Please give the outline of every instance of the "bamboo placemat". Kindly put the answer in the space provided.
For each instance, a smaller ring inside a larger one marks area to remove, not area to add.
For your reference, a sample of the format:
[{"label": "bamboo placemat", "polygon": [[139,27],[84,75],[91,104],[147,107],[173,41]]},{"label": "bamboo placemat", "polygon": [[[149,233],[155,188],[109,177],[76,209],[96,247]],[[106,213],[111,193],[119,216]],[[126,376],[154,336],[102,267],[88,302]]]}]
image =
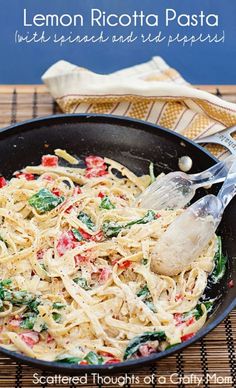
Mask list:
[{"label": "bamboo placemat", "polygon": [[[121,387],[124,381],[126,388],[140,387],[155,388],[164,386],[166,388],[189,388],[193,387],[212,388],[222,387],[227,388],[236,387],[236,310],[226,318],[224,322],[206,337],[197,343],[177,354],[171,356],[154,364],[130,371],[126,374],[107,376],[102,380],[101,376],[84,376],[82,381],[69,381],[67,377],[57,376],[19,364],[6,357],[0,356],[0,388],[53,387],[64,387],[73,388],[82,386],[103,388],[108,387]],[[13,123],[39,116],[60,113],[52,99],[43,86],[20,85],[14,86],[2,86],[0,88],[0,128]],[[201,86],[199,87],[216,94],[232,102],[236,102],[236,86]]]}]

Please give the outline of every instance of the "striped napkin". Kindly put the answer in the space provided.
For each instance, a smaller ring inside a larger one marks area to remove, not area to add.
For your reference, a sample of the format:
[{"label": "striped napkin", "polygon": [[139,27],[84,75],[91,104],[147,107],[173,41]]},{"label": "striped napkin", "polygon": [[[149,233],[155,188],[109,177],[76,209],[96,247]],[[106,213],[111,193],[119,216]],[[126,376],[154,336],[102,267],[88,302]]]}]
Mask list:
[{"label": "striped napkin", "polygon": [[[193,139],[212,134],[231,126],[236,125],[236,104],[227,102],[209,93],[197,89],[188,84],[176,70],[169,67],[161,57],[155,57],[148,62],[105,75],[97,74],[87,69],[73,65],[65,61],[59,61],[49,68],[41,78],[47,86],[51,94],[64,113],[94,113],[111,114],[130,117],[148,121],[173,130]],[[210,145],[210,151],[220,158],[226,155],[225,149],[217,145]]]}]

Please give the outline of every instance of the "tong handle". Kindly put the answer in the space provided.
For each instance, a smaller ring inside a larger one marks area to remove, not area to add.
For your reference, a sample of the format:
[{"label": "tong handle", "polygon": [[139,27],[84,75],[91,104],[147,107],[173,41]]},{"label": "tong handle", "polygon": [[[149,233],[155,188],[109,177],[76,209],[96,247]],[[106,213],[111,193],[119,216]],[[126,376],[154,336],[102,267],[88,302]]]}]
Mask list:
[{"label": "tong handle", "polygon": [[204,143],[209,143],[218,144],[223,146],[227,148],[231,153],[232,154],[236,154],[236,141],[231,135],[232,133],[236,131],[236,126],[232,126],[212,135],[200,138],[195,140],[195,142],[199,144]]}]

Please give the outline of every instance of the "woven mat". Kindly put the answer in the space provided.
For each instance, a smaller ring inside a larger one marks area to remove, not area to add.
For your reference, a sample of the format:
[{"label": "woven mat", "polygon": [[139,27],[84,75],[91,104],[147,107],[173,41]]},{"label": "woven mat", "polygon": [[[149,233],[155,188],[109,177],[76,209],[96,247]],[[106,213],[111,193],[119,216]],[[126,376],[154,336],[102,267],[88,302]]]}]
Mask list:
[{"label": "woven mat", "polygon": [[[127,374],[106,376],[103,380],[102,376],[83,376],[84,380],[70,381],[67,376],[63,381],[62,376],[49,375],[41,371],[14,362],[7,358],[0,355],[0,387],[4,388],[49,387],[97,387],[101,388],[108,387],[120,387],[125,382],[124,387],[130,388],[137,387],[150,387],[154,388],[161,387],[169,388],[174,387],[181,388],[190,387],[215,388],[220,387],[227,388],[236,387],[236,312],[234,310],[224,322],[205,338],[183,351],[151,365],[143,367],[138,370],[132,370]],[[13,123],[39,116],[60,113],[49,95],[43,86],[17,86],[0,86],[0,128]],[[215,93],[230,101],[236,102],[236,86],[218,87],[201,87]]]}]

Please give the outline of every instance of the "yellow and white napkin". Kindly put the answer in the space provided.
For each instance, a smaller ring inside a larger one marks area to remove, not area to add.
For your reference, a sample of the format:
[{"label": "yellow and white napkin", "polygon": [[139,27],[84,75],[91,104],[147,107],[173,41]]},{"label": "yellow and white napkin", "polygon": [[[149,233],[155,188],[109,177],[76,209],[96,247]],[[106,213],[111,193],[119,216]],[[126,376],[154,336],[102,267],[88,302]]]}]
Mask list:
[{"label": "yellow and white napkin", "polygon": [[[130,117],[148,121],[173,130],[192,139],[212,134],[225,128],[236,125],[236,104],[227,102],[209,93],[196,89],[186,82],[177,71],[167,65],[161,57],[155,57],[148,62],[105,75],[97,74],[87,69],[73,65],[65,61],[58,61],[46,71],[42,79],[64,113],[94,113],[111,114]],[[226,151],[222,147],[215,145],[209,149],[220,158]]]}]

